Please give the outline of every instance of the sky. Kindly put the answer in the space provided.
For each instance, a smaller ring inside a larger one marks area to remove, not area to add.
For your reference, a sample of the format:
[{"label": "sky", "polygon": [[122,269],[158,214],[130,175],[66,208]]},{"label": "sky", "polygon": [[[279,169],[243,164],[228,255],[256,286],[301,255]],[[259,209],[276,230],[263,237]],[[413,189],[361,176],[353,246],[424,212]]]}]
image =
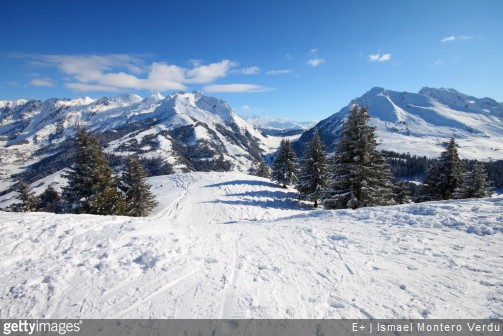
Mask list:
[{"label": "sky", "polygon": [[0,100],[61,98],[114,96],[125,93],[135,93],[145,97],[158,91],[165,95],[175,92],[197,90],[225,100],[240,114],[284,117],[301,121],[327,118],[375,86],[397,91],[418,92],[423,86],[452,88],[475,97],[491,97],[503,103],[503,1],[426,0],[418,1],[317,1],[262,1],[189,1],[97,1],[93,0],[37,1],[0,1]]}]

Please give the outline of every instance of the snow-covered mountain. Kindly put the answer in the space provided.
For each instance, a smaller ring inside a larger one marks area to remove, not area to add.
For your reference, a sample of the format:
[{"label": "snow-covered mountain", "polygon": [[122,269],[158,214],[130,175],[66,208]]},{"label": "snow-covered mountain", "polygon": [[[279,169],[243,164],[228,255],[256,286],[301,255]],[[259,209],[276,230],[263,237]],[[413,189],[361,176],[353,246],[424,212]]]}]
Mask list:
[{"label": "snow-covered mountain", "polygon": [[101,133],[101,139],[108,153],[118,155],[137,153],[145,157],[161,157],[170,163],[179,171],[210,170],[225,170],[246,171],[263,152],[270,150],[270,141],[252,126],[236,115],[231,107],[225,101],[196,92],[189,93],[181,92],[164,97],[158,93],[144,99],[133,94],[95,100],[89,98],[67,99],[49,99],[45,101],[0,101],[0,178],[4,183],[3,188],[13,181],[6,182],[10,175],[25,169],[54,171],[63,168],[68,162],[61,158],[66,156],[77,125],[84,125],[91,131]]},{"label": "snow-covered mountain", "polygon": [[[490,98],[476,98],[459,92],[453,89],[422,88],[418,93],[392,91],[377,87],[372,89],[356,100],[358,103],[367,107],[372,118],[371,123],[377,127],[378,140],[381,144],[379,148],[397,152],[424,155],[428,157],[436,157],[443,149],[443,144],[451,137],[455,137],[460,147],[460,154],[464,159],[495,160],[503,159],[503,106]],[[332,150],[336,142],[344,120],[353,103],[353,102],[330,117],[320,122],[315,126],[326,145]],[[296,150],[301,153],[306,142],[312,138],[313,128],[302,135],[296,145]]]},{"label": "snow-covered mountain", "polygon": [[280,134],[281,135],[289,135],[300,134],[309,129],[313,127],[318,121],[296,121],[292,119],[288,118],[283,118],[268,116],[246,115],[240,115],[244,120],[253,125],[259,129],[263,132],[267,134],[274,135]]}]

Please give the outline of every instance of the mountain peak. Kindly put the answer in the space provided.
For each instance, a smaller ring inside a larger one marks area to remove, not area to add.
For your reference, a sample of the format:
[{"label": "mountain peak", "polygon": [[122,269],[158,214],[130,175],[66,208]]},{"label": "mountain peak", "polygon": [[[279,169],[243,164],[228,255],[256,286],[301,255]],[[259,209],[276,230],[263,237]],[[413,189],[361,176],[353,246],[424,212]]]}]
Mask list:
[{"label": "mountain peak", "polygon": [[149,100],[157,101],[161,100],[165,98],[160,92],[155,92],[157,93],[152,93],[149,98],[151,99]]},{"label": "mountain peak", "polygon": [[445,88],[443,87],[439,88],[423,87],[418,93],[418,94],[426,96],[435,98],[445,96],[450,96],[454,95],[459,96],[464,96],[469,97],[469,96],[458,91],[452,88]]}]

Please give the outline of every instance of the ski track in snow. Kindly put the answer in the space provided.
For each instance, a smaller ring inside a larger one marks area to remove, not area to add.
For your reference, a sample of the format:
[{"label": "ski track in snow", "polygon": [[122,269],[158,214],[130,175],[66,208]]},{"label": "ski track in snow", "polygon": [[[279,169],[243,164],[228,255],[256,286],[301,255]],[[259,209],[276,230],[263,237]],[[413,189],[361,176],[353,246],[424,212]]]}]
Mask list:
[{"label": "ski track in snow", "polygon": [[464,200],[339,211],[313,210],[287,199],[293,191],[279,188],[266,180],[237,173],[190,173],[150,178],[159,203],[152,216],[145,218],[110,216],[0,213],[0,318],[469,318],[503,317],[503,244],[501,237],[503,226],[503,199]]}]

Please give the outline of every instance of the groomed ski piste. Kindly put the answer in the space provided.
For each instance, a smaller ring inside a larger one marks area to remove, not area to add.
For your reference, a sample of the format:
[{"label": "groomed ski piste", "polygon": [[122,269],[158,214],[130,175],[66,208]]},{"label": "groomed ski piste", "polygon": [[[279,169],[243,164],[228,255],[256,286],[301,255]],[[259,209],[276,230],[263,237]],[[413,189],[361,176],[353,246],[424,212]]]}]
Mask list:
[{"label": "groomed ski piste", "polygon": [[0,213],[0,318],[316,318],[503,318],[503,198],[475,199],[334,211],[314,209],[295,200],[294,190],[282,189],[267,180],[238,173],[188,173],[148,178],[160,203],[149,218],[134,218],[117,216],[63,215],[44,213]]}]

